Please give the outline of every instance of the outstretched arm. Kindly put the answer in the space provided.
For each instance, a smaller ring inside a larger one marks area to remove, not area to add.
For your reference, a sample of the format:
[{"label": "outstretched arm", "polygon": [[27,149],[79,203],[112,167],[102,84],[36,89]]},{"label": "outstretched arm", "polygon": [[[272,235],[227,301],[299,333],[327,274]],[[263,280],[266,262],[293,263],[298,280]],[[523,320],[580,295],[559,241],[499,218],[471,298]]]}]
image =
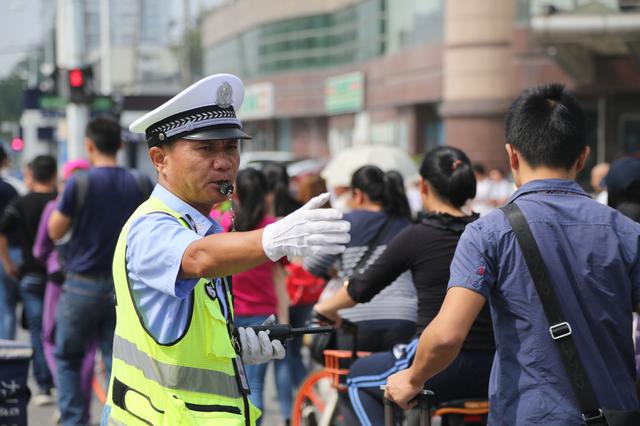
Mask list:
[{"label": "outstretched arm", "polygon": [[285,256],[305,256],[313,254],[338,254],[343,252],[350,239],[349,233],[350,227],[349,222],[342,220],[342,213],[334,209],[319,209],[328,199],[328,194],[323,194],[312,199],[304,206],[280,220],[271,224],[260,230],[210,235],[193,242],[187,247],[181,262],[181,275],[186,278],[209,276],[223,276],[249,269],[268,260],[276,261]]},{"label": "outstretched arm", "polygon": [[262,247],[262,239],[263,229],[253,231],[214,234],[192,242],[185,251],[182,259],[180,277],[185,278],[212,277],[222,277],[250,269],[269,260]]}]

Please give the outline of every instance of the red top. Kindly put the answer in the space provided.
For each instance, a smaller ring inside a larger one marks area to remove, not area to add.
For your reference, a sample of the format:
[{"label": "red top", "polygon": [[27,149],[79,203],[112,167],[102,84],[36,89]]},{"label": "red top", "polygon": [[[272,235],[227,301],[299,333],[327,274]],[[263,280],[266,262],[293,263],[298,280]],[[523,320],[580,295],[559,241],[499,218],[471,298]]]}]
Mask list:
[{"label": "red top", "polygon": [[[238,273],[233,275],[233,290],[235,315],[247,316],[277,314],[277,299],[273,277],[273,270],[275,263],[268,261],[264,263],[244,272]],[[265,216],[256,229],[260,229],[276,221],[275,217]],[[284,258],[277,262],[284,266],[289,262]]]}]

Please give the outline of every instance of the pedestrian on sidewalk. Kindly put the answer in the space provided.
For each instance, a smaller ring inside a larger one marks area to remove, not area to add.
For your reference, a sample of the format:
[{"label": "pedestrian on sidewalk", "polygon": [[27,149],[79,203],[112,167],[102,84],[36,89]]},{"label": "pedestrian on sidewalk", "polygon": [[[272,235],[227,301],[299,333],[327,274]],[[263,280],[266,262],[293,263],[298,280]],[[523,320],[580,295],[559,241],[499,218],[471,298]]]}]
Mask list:
[{"label": "pedestrian on sidewalk", "polygon": [[[29,164],[28,168],[30,175],[30,192],[26,195],[14,199],[6,209],[0,219],[0,256],[6,274],[12,278],[19,281],[19,291],[23,304],[32,345],[34,350],[33,365],[34,375],[38,386],[38,390],[32,401],[38,405],[45,405],[53,402],[51,391],[53,387],[53,379],[45,359],[42,338],[42,326],[43,304],[46,280],[46,269],[33,255],[32,250],[41,216],[45,205],[56,197],[57,167],[55,158],[49,155],[36,156]],[[17,266],[9,255],[7,236],[8,231],[19,229],[23,263]]]},{"label": "pedestrian on sidewalk", "polygon": [[[57,245],[49,236],[47,228],[49,219],[57,206],[57,199],[48,202],[42,213],[33,249],[33,255],[47,268],[47,280],[44,298],[42,336],[45,359],[56,383],[55,344],[55,313],[61,295],[64,282],[64,249],[70,235],[65,236]],[[97,344],[96,335],[88,341],[84,359],[82,363],[81,381],[83,395],[91,395]],[[90,164],[85,159],[67,161],[63,168],[63,177],[60,189],[73,173],[89,170]],[[85,419],[89,418],[91,398],[86,398],[85,405]]]}]

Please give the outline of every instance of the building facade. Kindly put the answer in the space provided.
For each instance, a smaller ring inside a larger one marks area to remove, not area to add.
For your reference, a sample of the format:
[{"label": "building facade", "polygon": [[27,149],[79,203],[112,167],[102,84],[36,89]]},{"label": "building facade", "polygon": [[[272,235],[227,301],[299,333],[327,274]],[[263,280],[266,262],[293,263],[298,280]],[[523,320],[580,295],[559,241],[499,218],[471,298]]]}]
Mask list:
[{"label": "building facade", "polygon": [[[109,93],[132,94],[163,94],[180,89],[182,84],[179,66],[180,55],[177,48],[183,23],[171,13],[178,3],[174,0],[167,2],[159,2],[155,0],[109,0],[106,9],[103,4],[106,0],[90,0],[85,3],[85,32],[86,62],[93,65],[98,91],[104,86],[104,80],[108,79],[107,89]],[[102,66],[104,60],[107,67]],[[108,14],[105,20],[104,12]]]},{"label": "building facade", "polygon": [[566,52],[576,52],[576,47],[559,48],[557,36],[540,29],[549,12],[565,17],[582,15],[623,17],[627,31],[616,35],[624,39],[640,34],[640,16],[634,8],[621,8],[617,1],[557,1],[556,9],[548,9],[554,1],[498,0],[283,0],[276,2],[239,0],[218,7],[201,20],[204,73],[230,72],[239,75],[246,83],[246,100],[240,115],[255,138],[251,148],[289,150],[300,156],[326,156],[348,146],[366,143],[398,145],[417,155],[436,145],[449,144],[464,149],[473,159],[490,167],[507,168],[504,152],[504,115],[509,104],[523,88],[546,82],[562,82],[574,90],[585,105],[590,125],[589,134],[595,161],[610,159],[622,152],[636,149],[638,102],[632,103],[640,90],[637,51],[632,44],[608,57],[595,47],[583,46],[584,33],[562,34],[565,44],[577,43],[593,54],[591,80],[585,80],[565,58]]}]

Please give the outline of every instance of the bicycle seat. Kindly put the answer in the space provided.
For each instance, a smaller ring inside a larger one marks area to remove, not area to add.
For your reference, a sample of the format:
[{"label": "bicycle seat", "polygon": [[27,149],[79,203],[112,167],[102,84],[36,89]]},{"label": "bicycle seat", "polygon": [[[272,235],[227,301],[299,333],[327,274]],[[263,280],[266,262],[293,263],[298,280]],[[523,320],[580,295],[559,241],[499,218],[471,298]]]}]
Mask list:
[{"label": "bicycle seat", "polygon": [[486,425],[489,411],[489,403],[486,399],[478,398],[466,398],[446,401],[437,406],[433,414],[442,418],[442,426],[448,426],[471,425]]}]

